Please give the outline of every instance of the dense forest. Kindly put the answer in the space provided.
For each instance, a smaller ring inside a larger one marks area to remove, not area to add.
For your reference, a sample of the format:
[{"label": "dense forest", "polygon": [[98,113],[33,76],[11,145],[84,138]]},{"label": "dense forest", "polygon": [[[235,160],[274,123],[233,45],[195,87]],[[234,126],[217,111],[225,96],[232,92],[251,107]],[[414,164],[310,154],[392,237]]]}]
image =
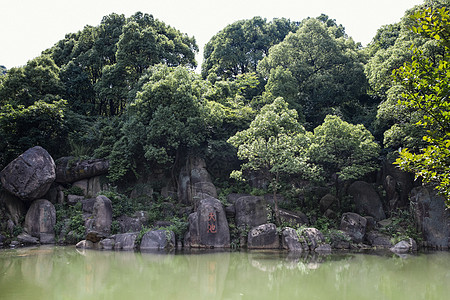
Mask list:
[{"label": "dense forest", "polygon": [[[446,0],[426,0],[424,4],[410,9],[399,22],[381,27],[366,48],[346,34],[345,27],[326,15],[295,21],[281,18],[269,20],[259,17],[238,21],[223,28],[205,45],[201,74],[196,73],[198,45],[194,39],[148,14],[138,12],[129,18],[118,14],[105,15],[98,26],[87,26],[78,32],[71,33],[22,67],[0,70],[0,170],[29,147],[41,145],[55,158],[69,155],[84,158],[107,158],[110,162],[109,181],[125,191],[128,185],[162,174],[173,182],[188,157],[196,156],[204,158],[218,189],[237,192],[254,188],[254,176],[264,178],[266,189],[294,200],[305,183],[331,187],[338,196],[344,181],[372,178],[383,161],[396,161],[402,168],[416,173],[425,182],[437,183],[449,200],[449,107],[448,102],[450,23]],[[163,183],[154,181],[154,189],[157,194]]]}]

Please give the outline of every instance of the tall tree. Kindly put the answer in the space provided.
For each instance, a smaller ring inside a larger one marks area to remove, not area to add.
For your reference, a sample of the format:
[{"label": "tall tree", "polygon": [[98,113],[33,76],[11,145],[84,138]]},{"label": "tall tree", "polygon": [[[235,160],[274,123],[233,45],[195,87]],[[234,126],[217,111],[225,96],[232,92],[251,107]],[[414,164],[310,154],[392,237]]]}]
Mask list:
[{"label": "tall tree", "polygon": [[352,39],[343,37],[336,38],[334,28],[327,27],[324,23],[316,19],[309,19],[304,21],[298,31],[290,34],[280,43],[271,48],[268,55],[258,64],[258,69],[264,78],[268,78],[266,92],[274,98],[281,96],[306,119],[308,127],[314,127],[321,123],[326,114],[333,112],[333,109],[338,109],[343,102],[351,100],[356,100],[365,92],[365,79],[362,62],[362,58],[358,52],[358,46]]},{"label": "tall tree", "polygon": [[416,23],[412,30],[416,33],[435,40],[445,48],[443,55],[437,59],[432,60],[419,49],[415,49],[411,63],[406,63],[395,72],[396,81],[404,87],[403,99],[398,103],[412,109],[421,112],[422,118],[415,124],[422,127],[427,131],[423,139],[427,145],[418,152],[412,152],[405,148],[400,152],[400,156],[396,163],[404,170],[412,171],[426,183],[433,183],[437,185],[437,189],[445,198],[450,207],[450,106],[449,98],[450,94],[450,68],[449,64],[450,58],[450,13],[446,7],[438,9],[429,7],[418,11],[414,15]]},{"label": "tall tree", "polygon": [[297,121],[297,112],[294,110],[288,110],[288,104],[281,98],[277,98],[274,102],[263,107],[256,117],[251,123],[248,129],[238,132],[233,136],[229,138],[228,142],[237,148],[237,154],[239,159],[244,161],[241,166],[241,170],[232,172],[233,177],[241,178],[244,171],[248,170],[262,173],[271,184],[274,197],[276,220],[281,225],[278,206],[277,193],[279,187],[281,176],[288,174],[300,175],[304,177],[313,177],[316,171],[315,167],[309,164],[306,156],[309,140],[304,129]]}]

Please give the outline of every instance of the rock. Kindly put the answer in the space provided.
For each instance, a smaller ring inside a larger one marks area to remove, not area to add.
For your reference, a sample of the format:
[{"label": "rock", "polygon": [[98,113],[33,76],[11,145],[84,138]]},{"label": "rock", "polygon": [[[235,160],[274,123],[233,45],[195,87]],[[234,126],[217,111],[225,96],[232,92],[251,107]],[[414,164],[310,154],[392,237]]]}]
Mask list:
[{"label": "rock", "polygon": [[341,250],[346,249],[350,249],[351,245],[351,238],[346,232],[339,230],[332,230],[330,234],[330,238],[331,248]]},{"label": "rock", "polygon": [[399,198],[398,202],[395,205],[398,207],[406,207],[409,203],[409,195],[414,186],[414,174],[402,171],[395,165],[388,161],[385,161],[382,166],[382,178],[384,178],[380,180],[381,184],[387,176],[391,176],[395,181],[396,187],[395,189],[398,194]]},{"label": "rock", "polygon": [[84,196],[74,195],[69,195],[68,194],[67,199],[68,204],[73,205],[74,205],[79,202],[83,202],[81,201],[85,199],[85,197]]},{"label": "rock", "polygon": [[383,248],[388,249],[392,247],[393,245],[389,236],[386,235],[376,231],[371,231],[367,233],[366,238],[369,244],[370,245],[375,248]]},{"label": "rock", "polygon": [[361,243],[363,240],[365,235],[367,220],[363,217],[355,213],[348,212],[343,214],[341,219],[340,230],[348,234],[351,238],[353,242],[357,243]]},{"label": "rock", "polygon": [[17,236],[17,240],[21,243],[27,245],[32,245],[39,244],[39,240],[35,237],[33,237],[30,235],[26,233],[22,233]]},{"label": "rock", "polygon": [[450,213],[448,209],[446,209],[444,198],[438,195],[433,188],[421,187],[416,187],[411,192],[411,206],[416,225],[419,231],[422,235],[424,241],[428,247],[440,249],[448,249],[450,240],[449,241],[450,233]]},{"label": "rock", "polygon": [[55,164],[53,159],[47,151],[40,146],[36,146],[27,150],[17,158],[8,164],[0,173],[0,178],[4,189],[23,200],[30,201],[41,197],[45,195],[51,186],[55,179]]},{"label": "rock", "polygon": [[95,202],[93,207],[92,218],[92,222],[87,226],[88,232],[92,231],[96,232],[102,236],[108,236],[110,233],[112,221],[112,207],[111,200],[105,196],[100,195],[95,198]]},{"label": "rock", "polygon": [[141,227],[145,227],[149,224],[148,223],[147,219],[144,219],[137,217],[122,216],[117,219],[120,228],[120,232],[134,232],[139,231],[143,228]]},{"label": "rock", "polygon": [[56,204],[62,204],[65,202],[64,187],[54,182],[48,191],[44,198],[50,201],[51,203]]},{"label": "rock", "polygon": [[225,206],[225,211],[227,218],[234,218],[236,214],[235,206],[232,204],[230,205]]},{"label": "rock", "polygon": [[400,204],[399,200],[400,200],[399,194],[397,192],[397,183],[394,177],[390,175],[387,175],[384,180],[383,182],[383,186],[386,192],[386,201],[388,205],[390,211],[394,211],[395,209],[399,208]]},{"label": "rock", "polygon": [[271,223],[263,224],[256,227],[252,228],[248,234],[248,242],[247,247],[250,249],[277,249],[280,247],[280,243],[278,233],[275,225]]},{"label": "rock", "polygon": [[251,196],[246,196],[238,199],[235,204],[236,215],[235,216],[236,226],[239,228],[251,228],[267,223],[268,219],[268,215],[267,204],[265,200],[261,197]]},{"label": "rock", "polygon": [[308,225],[309,223],[307,216],[301,212],[293,212],[283,209],[279,209],[280,218],[282,223],[294,227],[299,227],[304,225]]},{"label": "rock", "polygon": [[82,206],[82,210],[85,214],[86,213],[92,214],[94,209],[94,205],[96,201],[96,198],[88,198],[90,199],[85,199],[81,200]]},{"label": "rock", "polygon": [[303,243],[300,242],[299,235],[295,229],[289,227],[285,227],[282,231],[282,247],[287,250],[294,252],[310,251],[308,246],[304,241],[302,238]]},{"label": "rock", "polygon": [[93,243],[97,243],[101,241],[103,239],[107,237],[107,236],[101,233],[96,231],[91,230],[86,234],[86,238],[84,238],[88,241],[91,241]]},{"label": "rock", "polygon": [[356,208],[356,212],[361,215],[368,215],[374,217],[376,221],[382,220],[386,218],[383,208],[381,200],[379,196],[373,187],[373,186],[363,181],[356,181],[349,186],[348,192],[353,198]]},{"label": "rock", "polygon": [[[216,188],[213,183],[210,175],[206,168],[206,164],[203,158],[196,157],[189,157],[185,165],[180,172],[179,176],[178,185],[178,200],[184,203],[189,205],[194,203],[194,206],[198,206],[199,201],[205,197],[199,197],[196,195],[205,194],[214,198],[217,198],[217,192]],[[197,201],[195,204],[195,199]]]},{"label": "rock", "polygon": [[10,246],[10,248],[15,248],[20,246],[20,242],[16,240],[12,240],[14,241],[11,241]]},{"label": "rock", "polygon": [[391,251],[398,254],[402,254],[410,252],[414,252],[417,251],[417,245],[414,239],[410,238],[407,240],[405,240],[401,241],[392,247],[390,250]]},{"label": "rock", "polygon": [[99,242],[99,248],[105,250],[112,250],[114,248],[115,244],[115,243],[114,239],[106,238],[108,239],[104,239]]},{"label": "rock", "polygon": [[329,209],[331,209],[337,206],[338,200],[336,197],[330,194],[326,194],[326,195],[322,197],[319,203],[320,209],[321,212],[324,213]]},{"label": "rock", "polygon": [[76,248],[85,249],[92,249],[96,248],[93,242],[87,240],[83,240],[81,241],[76,244]]},{"label": "rock", "polygon": [[128,233],[118,234],[114,235],[114,239],[115,243],[114,248],[116,250],[134,250],[136,247],[136,240],[138,235],[137,231],[133,233]]},{"label": "rock", "polygon": [[251,196],[250,194],[249,194],[232,193],[227,196],[227,201],[228,203],[235,204],[238,199],[242,197]]},{"label": "rock", "polygon": [[7,215],[8,215],[15,225],[21,225],[20,220],[25,216],[26,212],[25,204],[17,197],[12,195],[12,194],[2,191],[0,191],[0,205],[1,207],[2,203],[6,210]]},{"label": "rock", "polygon": [[54,231],[54,227],[56,223],[56,212],[55,208],[51,202],[47,200],[43,199],[39,199],[32,202],[32,203],[25,217],[24,230],[29,234],[40,239],[42,243],[55,243]]},{"label": "rock", "polygon": [[190,214],[189,219],[189,229],[184,243],[191,246],[189,247],[200,248],[204,247],[211,248],[228,248],[230,245],[230,236],[228,224],[223,206],[219,200],[211,197],[201,200],[197,212]]},{"label": "rock", "polygon": [[[301,235],[304,239],[304,242],[309,246],[309,250],[312,251],[325,251],[329,248],[325,246],[323,247],[321,246],[326,245],[324,236],[323,235],[318,229],[314,228],[306,228],[301,231]],[[331,246],[329,249],[331,250]]]},{"label": "rock", "polygon": [[[153,193],[154,191],[151,185],[147,184],[136,184],[133,188],[132,192],[130,193],[130,197],[131,199],[135,199],[141,197],[153,198]],[[168,195],[164,196],[163,197],[167,198]]]},{"label": "rock", "polygon": [[152,230],[145,233],[142,239],[140,246],[140,250],[154,250],[173,249],[175,246],[175,235],[173,231],[165,230]]},{"label": "rock", "polygon": [[93,177],[85,179],[80,180],[73,183],[72,186],[80,187],[82,191],[83,189],[83,195],[86,197],[96,197],[102,190],[102,186],[100,182],[100,176],[95,176],[97,177]]},{"label": "rock", "polygon": [[109,169],[109,161],[104,159],[81,160],[74,157],[64,157],[56,160],[56,182],[65,183],[72,183],[86,178],[90,178],[98,176],[107,173]]}]

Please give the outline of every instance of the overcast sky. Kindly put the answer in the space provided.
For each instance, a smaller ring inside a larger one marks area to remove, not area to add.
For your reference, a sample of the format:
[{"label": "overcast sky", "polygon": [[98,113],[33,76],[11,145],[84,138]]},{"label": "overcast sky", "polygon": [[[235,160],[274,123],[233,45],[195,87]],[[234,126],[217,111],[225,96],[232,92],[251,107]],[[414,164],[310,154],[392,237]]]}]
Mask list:
[{"label": "overcast sky", "polygon": [[[79,31],[86,25],[98,26],[103,16],[114,12],[128,17],[138,11],[151,14],[156,18],[181,31],[195,37],[200,48],[204,46],[214,34],[235,21],[259,16],[269,19],[284,17],[294,21],[299,21],[307,17],[317,17],[323,12],[344,26],[348,35],[364,45],[370,42],[377,30],[383,25],[398,22],[406,10],[424,2],[421,0],[275,0],[132,0],[0,0],[0,64],[9,68],[26,64],[28,60],[32,59],[64,37],[66,33]],[[197,57],[198,63],[201,64],[201,57]]]}]

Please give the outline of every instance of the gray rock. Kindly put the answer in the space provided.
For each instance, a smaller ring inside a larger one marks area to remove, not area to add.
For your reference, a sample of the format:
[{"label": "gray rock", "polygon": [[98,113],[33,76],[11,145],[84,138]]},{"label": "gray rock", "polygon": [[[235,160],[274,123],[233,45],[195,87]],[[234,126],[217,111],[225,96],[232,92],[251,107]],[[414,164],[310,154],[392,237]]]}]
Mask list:
[{"label": "gray rock", "polygon": [[112,207],[111,200],[105,196],[100,195],[95,198],[95,202],[93,208],[92,218],[93,222],[87,227],[88,231],[94,231],[99,233],[103,236],[108,236],[110,233],[112,221]]},{"label": "gray rock", "polygon": [[92,214],[94,209],[94,205],[96,201],[96,198],[88,198],[90,199],[85,199],[81,200],[82,206],[82,211],[85,213]]},{"label": "gray rock", "polygon": [[326,249],[331,249],[330,245],[326,246],[324,246],[328,244],[326,244],[325,239],[322,233],[318,229],[314,228],[306,228],[301,231],[301,236],[303,237],[304,241],[308,246],[310,251],[323,252],[328,250]]},{"label": "gray rock", "polygon": [[203,158],[196,157],[189,157],[185,165],[180,172],[178,183],[178,200],[183,203],[197,207],[199,203],[199,201],[205,198],[202,194],[217,198],[217,190],[213,183],[210,175],[206,168],[206,164]]},{"label": "gray rock", "polygon": [[114,247],[115,250],[132,250],[136,248],[136,240],[138,235],[137,231],[133,233],[129,233],[119,234],[114,235],[115,246]]},{"label": "gray rock", "polygon": [[232,194],[227,195],[227,202],[233,204],[235,204],[238,199],[242,197],[251,196],[250,194],[230,193]]},{"label": "gray rock", "polygon": [[280,248],[280,239],[277,232],[276,226],[271,223],[263,224],[258,226],[251,229],[248,235],[248,242],[247,247],[250,249],[276,249]]},{"label": "gray rock", "polygon": [[148,225],[148,223],[146,219],[136,217],[122,216],[117,219],[120,228],[120,232],[134,232],[139,231],[144,227]]},{"label": "gray rock", "polygon": [[367,220],[363,217],[355,213],[348,212],[350,213],[344,213],[341,220],[340,229],[341,230],[346,233],[350,236],[353,242],[357,243],[361,243],[363,240],[365,235]]},{"label": "gray rock", "polygon": [[421,233],[426,246],[431,248],[444,249],[448,249],[450,240],[450,211],[446,208],[444,198],[437,195],[436,191],[432,188],[418,187],[411,190],[411,206],[416,224]]},{"label": "gray rock", "polygon": [[392,247],[393,245],[389,236],[386,235],[376,231],[371,231],[367,233],[366,238],[368,242],[372,247],[379,248],[383,248],[388,249]]},{"label": "gray rock", "polygon": [[30,235],[26,233],[22,233],[17,236],[17,240],[21,243],[27,245],[32,245],[39,244],[39,240],[35,237],[33,237]]},{"label": "gray rock", "polygon": [[73,205],[79,202],[81,202],[85,199],[84,196],[74,195],[68,195],[67,198],[68,205],[69,204]]},{"label": "gray rock", "polygon": [[161,250],[165,249],[167,250],[175,248],[175,235],[173,231],[165,230],[152,230],[145,233],[142,239],[140,246],[140,250]]},{"label": "gray rock", "polygon": [[99,242],[99,248],[105,250],[110,250],[114,249],[115,244],[115,240],[114,239],[106,238],[108,239],[104,239]]},{"label": "gray rock", "polygon": [[373,186],[363,181],[356,181],[349,186],[348,192],[350,196],[352,196],[354,203],[356,207],[356,212],[361,215],[368,215],[374,217],[376,221],[382,220],[386,218],[385,212],[384,212],[381,200],[379,196],[373,187]]},{"label": "gray rock", "polygon": [[284,224],[288,224],[288,226],[297,227],[310,224],[307,216],[301,212],[294,212],[283,209],[279,209],[280,218],[282,223]]},{"label": "gray rock", "polygon": [[386,201],[388,204],[389,210],[392,211],[399,207],[400,205],[400,197],[397,191],[397,184],[396,180],[393,176],[389,175],[387,175],[384,180],[383,182],[383,186],[386,192]]},{"label": "gray rock", "polygon": [[83,195],[86,197],[96,197],[103,189],[102,185],[101,184],[100,176],[95,176],[97,177],[92,177],[80,180],[73,183],[72,185],[81,188],[82,191],[83,189]]},{"label": "gray rock", "polygon": [[109,161],[104,159],[81,160],[74,157],[64,157],[56,160],[56,182],[65,183],[70,183],[78,181],[86,178],[90,178],[98,176],[107,173],[109,169]]},{"label": "gray rock", "polygon": [[235,204],[236,215],[235,216],[236,226],[239,228],[246,228],[244,227],[252,228],[264,224],[268,223],[268,217],[267,202],[262,197],[250,196],[246,196],[238,199]]},{"label": "gray rock", "polygon": [[43,199],[33,201],[26,215],[25,219],[24,228],[27,233],[42,240],[41,243],[55,243],[54,231],[54,227],[56,223],[56,212],[55,208],[51,202],[47,200]]},{"label": "gray rock", "polygon": [[23,200],[30,201],[37,199],[45,195],[51,186],[55,179],[55,164],[52,158],[46,150],[39,146],[37,146],[29,149],[7,165],[0,173],[0,179],[4,189]]},{"label": "gray rock", "polygon": [[330,194],[326,194],[326,195],[322,197],[319,203],[320,209],[322,213],[326,212],[329,209],[334,209],[337,207],[338,199],[334,196]]},{"label": "gray rock", "polygon": [[285,227],[282,231],[282,247],[287,250],[294,252],[298,252],[309,251],[309,247],[308,246],[304,241],[302,238],[303,243],[300,242],[299,235],[295,229],[289,227]]},{"label": "gray rock", "polygon": [[62,204],[65,202],[64,187],[61,185],[54,182],[48,191],[44,198],[48,200],[54,204]]},{"label": "gray rock", "polygon": [[191,246],[189,247],[200,248],[204,247],[209,248],[228,248],[230,245],[230,236],[228,224],[223,206],[219,200],[211,197],[206,199],[201,200],[197,212],[190,214],[189,219],[189,229],[184,243]]},{"label": "gray rock", "polygon": [[398,254],[402,254],[410,252],[414,252],[417,251],[417,245],[414,239],[410,238],[411,239],[401,241],[392,247],[390,250],[391,251]]},{"label": "gray rock", "polygon": [[91,241],[85,240],[83,240],[81,241],[76,244],[76,248],[85,249],[95,249],[96,247],[96,245]]}]

